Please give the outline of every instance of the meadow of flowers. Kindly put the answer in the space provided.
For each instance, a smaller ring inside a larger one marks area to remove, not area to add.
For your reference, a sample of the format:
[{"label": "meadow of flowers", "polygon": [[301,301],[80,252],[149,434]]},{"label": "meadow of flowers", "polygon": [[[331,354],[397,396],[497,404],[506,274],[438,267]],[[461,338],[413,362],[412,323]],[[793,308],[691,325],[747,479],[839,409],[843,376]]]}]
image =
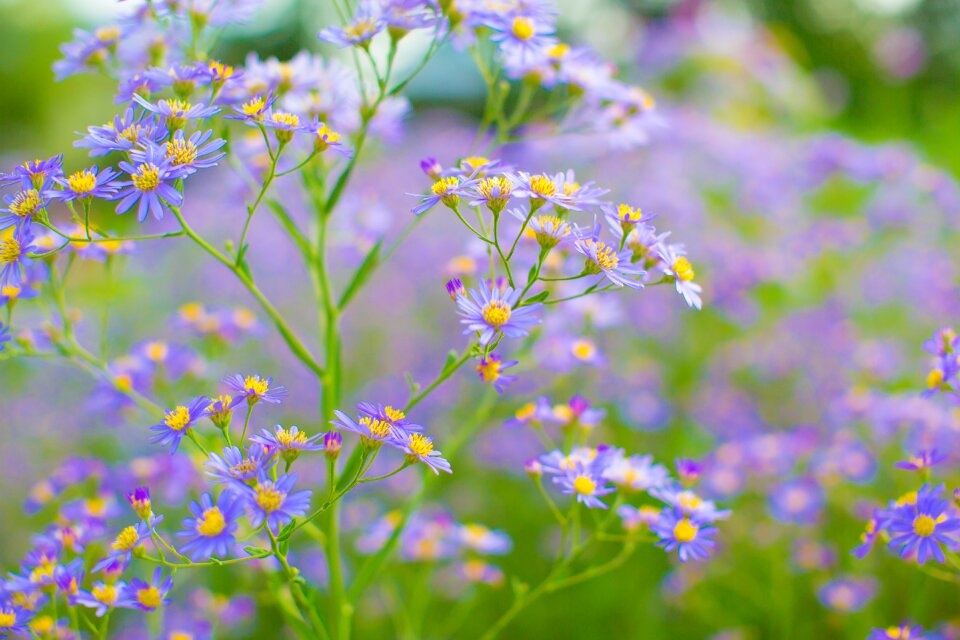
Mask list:
[{"label": "meadow of flowers", "polygon": [[[708,3],[684,2],[646,25],[632,65],[615,64],[580,41],[552,0],[335,0],[299,10],[331,17],[305,49],[282,58],[235,47],[229,35],[261,17],[261,0],[126,0],[116,20],[72,33],[48,80],[109,91],[114,107],[86,123],[62,107],[77,134],[51,151],[27,147],[0,166],[0,380],[3,384],[0,637],[196,640],[227,638],[774,638],[960,639],[960,352],[957,243],[960,188],[955,178],[908,142],[869,143],[803,123],[822,106],[822,87],[790,58],[762,23]],[[407,94],[426,78],[442,85],[468,74],[485,89],[470,115]],[[913,72],[897,49],[884,59],[897,74]]]}]

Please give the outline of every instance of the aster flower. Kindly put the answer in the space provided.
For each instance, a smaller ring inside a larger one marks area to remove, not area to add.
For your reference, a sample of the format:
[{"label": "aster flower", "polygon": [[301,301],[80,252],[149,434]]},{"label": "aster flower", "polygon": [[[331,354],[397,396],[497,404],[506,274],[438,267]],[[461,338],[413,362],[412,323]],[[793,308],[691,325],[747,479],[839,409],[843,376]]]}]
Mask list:
[{"label": "aster flower", "polygon": [[56,176],[51,178],[52,182],[60,186],[60,189],[49,189],[44,192],[45,196],[53,200],[68,202],[80,199],[95,198],[111,198],[115,193],[120,185],[113,181],[120,174],[111,168],[104,168],[101,172],[95,164],[89,168],[75,172],[67,177]]},{"label": "aster flower", "polygon": [[600,456],[600,452],[598,448],[583,446],[572,447],[570,452],[565,454],[559,450],[554,450],[539,457],[544,472],[555,475],[564,475],[579,466],[589,468],[596,472],[602,471],[602,465],[595,464],[598,460],[605,462]]},{"label": "aster flower", "polygon": [[214,557],[223,558],[229,555],[232,546],[235,542],[235,533],[238,527],[238,519],[244,514],[244,499],[228,490],[223,490],[215,502],[207,492],[202,495],[199,502],[191,502],[190,509],[192,516],[183,520],[181,531],[177,532],[178,536],[187,540],[179,549],[196,562]]},{"label": "aster flower", "polygon": [[312,122],[304,128],[305,132],[313,136],[313,147],[315,152],[321,153],[329,149],[348,158],[352,157],[353,151],[345,146],[341,140],[341,135],[331,129],[325,124],[319,120],[319,117],[315,116]]},{"label": "aster flower", "polygon": [[170,453],[175,453],[183,437],[200,417],[202,417],[210,402],[208,398],[204,396],[195,397],[188,405],[179,405],[166,413],[162,422],[149,428],[158,434],[151,437],[150,442],[172,447]]},{"label": "aster flower", "polygon": [[412,214],[420,215],[440,202],[456,212],[461,197],[467,195],[469,188],[475,186],[479,181],[475,179],[469,179],[458,176],[447,176],[438,178],[431,187],[430,193],[425,195],[417,194],[407,194],[421,198],[420,203],[411,209]]},{"label": "aster flower", "polygon": [[21,190],[35,189],[41,191],[48,187],[53,178],[62,176],[63,155],[59,154],[47,159],[29,161],[15,167],[10,173],[0,175],[0,187],[19,183]]},{"label": "aster flower", "polygon": [[23,269],[34,262],[29,254],[36,251],[33,241],[33,235],[27,225],[23,225],[13,231],[10,236],[0,240],[0,287],[20,287],[23,280]]},{"label": "aster flower", "polygon": [[302,431],[296,426],[292,426],[287,430],[280,425],[276,425],[274,432],[266,428],[262,429],[260,434],[251,436],[250,440],[265,447],[270,455],[280,454],[289,465],[304,451],[314,451],[323,449],[323,445],[317,442],[325,435],[321,433],[308,437],[306,433]]},{"label": "aster flower", "polygon": [[259,528],[265,521],[269,529],[277,531],[295,517],[304,516],[309,507],[312,491],[308,490],[292,492],[297,478],[296,473],[280,475],[275,481],[268,478],[262,472],[255,485],[247,489],[244,495],[252,514],[251,523],[254,528]]},{"label": "aster flower", "polygon": [[255,481],[261,473],[269,471],[276,460],[263,445],[255,444],[248,448],[246,457],[238,447],[234,446],[223,449],[222,456],[211,452],[209,459],[204,465],[207,475],[211,477],[213,482],[226,483],[235,488],[244,487]]},{"label": "aster flower", "polygon": [[940,452],[936,449],[932,449],[919,452],[915,455],[905,460],[899,461],[894,464],[895,468],[910,471],[924,471],[933,467],[947,460],[948,456]]},{"label": "aster flower", "polygon": [[244,376],[239,373],[224,380],[224,384],[232,391],[237,402],[244,400],[251,406],[261,401],[277,404],[287,396],[287,390],[281,386],[272,386],[272,377],[262,378],[257,374]]},{"label": "aster flower", "polygon": [[30,611],[21,607],[11,606],[7,603],[0,605],[0,633],[5,637],[9,634],[22,635],[24,636],[32,634],[29,623],[34,616]]},{"label": "aster flower", "polygon": [[149,521],[153,515],[150,491],[147,487],[138,487],[129,492],[125,496],[127,501],[140,519]]},{"label": "aster flower", "polygon": [[265,117],[270,111],[272,105],[277,100],[278,96],[273,94],[258,94],[240,105],[232,107],[236,114],[224,116],[228,119],[235,119],[244,121],[246,124],[255,126],[263,122]]},{"label": "aster flower", "polygon": [[336,431],[330,431],[324,434],[322,447],[327,457],[335,460],[339,455],[342,449],[342,435]]},{"label": "aster flower", "polygon": [[729,517],[732,511],[718,509],[714,502],[704,499],[694,492],[679,485],[675,485],[662,488],[650,488],[650,494],[674,508],[679,509],[681,513],[692,517],[702,522],[712,522]]},{"label": "aster flower", "polygon": [[791,522],[801,524],[806,524],[816,520],[822,510],[824,500],[823,491],[818,482],[810,478],[796,478],[782,483],[772,489],[770,496],[769,505],[773,517],[782,522]]},{"label": "aster flower", "polygon": [[232,410],[236,403],[231,395],[223,394],[211,400],[211,404],[207,407],[206,412],[207,416],[215,426],[222,430],[228,429],[232,421],[233,414]]},{"label": "aster flower", "polygon": [[485,346],[492,342],[496,334],[501,333],[509,338],[523,337],[529,334],[529,328],[541,322],[539,318],[533,316],[543,305],[539,303],[513,308],[520,296],[520,292],[508,287],[504,290],[493,288],[485,281],[481,281],[479,291],[472,288],[469,292],[470,296],[461,296],[457,298],[458,313],[461,317],[461,324],[467,325],[463,334],[468,335],[474,332],[480,332],[479,343]]},{"label": "aster flower", "polygon": [[604,479],[623,489],[633,491],[646,491],[651,489],[665,487],[669,479],[669,473],[666,467],[654,463],[651,455],[642,455],[637,454],[627,457],[620,453],[611,459],[602,471]]},{"label": "aster flower", "polygon": [[72,41],[63,44],[60,48],[63,58],[54,62],[53,67],[56,79],[59,81],[76,74],[88,72],[94,72],[102,68],[112,54],[116,52],[116,48],[122,33],[121,27],[114,25],[107,25],[90,32],[74,28]]},{"label": "aster flower", "polygon": [[71,603],[95,609],[96,617],[102,617],[125,598],[127,585],[121,580],[112,584],[101,582],[96,582],[89,591],[80,590],[71,599]]},{"label": "aster flower", "polygon": [[372,419],[386,421],[398,431],[423,431],[423,426],[412,422],[401,409],[397,409],[390,405],[375,404],[367,402],[361,402],[356,406],[361,415]]},{"label": "aster flower", "polygon": [[160,99],[155,105],[139,95],[134,95],[133,100],[146,110],[162,117],[165,123],[170,130],[182,129],[189,120],[202,120],[218,113],[220,109],[216,106],[199,104],[195,105],[180,99]]},{"label": "aster flower", "polygon": [[502,570],[491,564],[478,559],[469,559],[458,565],[458,573],[466,580],[473,583],[485,584],[492,586],[499,586],[503,584],[505,575]]},{"label": "aster flower", "polygon": [[59,592],[67,596],[68,598],[78,593],[79,587],[83,582],[85,574],[84,565],[84,559],[78,558],[69,563],[62,565],[57,565],[53,575],[56,586]]},{"label": "aster flower", "polygon": [[926,352],[937,357],[942,357],[952,353],[956,350],[958,343],[958,336],[952,327],[944,327],[932,333],[934,334],[922,344],[922,349]]},{"label": "aster flower", "polygon": [[500,14],[496,14],[484,24],[494,30],[491,40],[499,44],[500,49],[506,58],[515,59],[522,63],[549,47],[554,45],[557,41],[553,35],[555,31],[553,22],[545,13],[538,16],[520,15],[511,12]]},{"label": "aster flower", "polygon": [[895,508],[886,527],[891,534],[890,548],[898,548],[902,558],[916,552],[916,561],[922,566],[931,556],[941,563],[945,562],[944,546],[951,550],[960,549],[960,519],[954,513],[947,500],[942,498],[943,485],[934,487],[924,486],[918,493],[915,503]]},{"label": "aster flower", "polygon": [[693,282],[695,275],[693,268],[683,253],[681,245],[660,245],[657,250],[661,262],[660,269],[666,275],[674,278],[677,292],[681,294],[689,306],[701,310],[702,302],[700,296],[702,289],[699,285]]},{"label": "aster flower", "polygon": [[629,276],[642,276],[645,272],[641,269],[633,266],[630,261],[630,255],[628,251],[619,252],[613,247],[598,239],[591,237],[582,237],[574,243],[575,248],[585,257],[584,272],[593,275],[601,274],[613,284],[620,287],[627,286],[636,289],[642,288],[643,284]]},{"label": "aster flower", "polygon": [[659,522],[660,514],[660,509],[650,506],[645,506],[638,508],[631,505],[620,505],[617,509],[617,514],[621,520],[622,525],[625,530],[629,532],[633,532],[638,530],[643,526],[651,527],[655,525]]},{"label": "aster flower", "polygon": [[443,458],[441,452],[434,450],[432,438],[419,433],[408,433],[404,431],[400,433],[395,446],[406,454],[406,459],[408,463],[422,462],[426,465],[438,476],[441,471],[452,474],[452,470],[449,462]]},{"label": "aster flower", "polygon": [[342,48],[350,46],[357,46],[368,47],[370,40],[384,29],[386,24],[380,17],[379,12],[374,4],[369,2],[363,2],[356,14],[348,24],[343,27],[332,26],[322,30],[318,34],[318,38]]},{"label": "aster flower", "polygon": [[403,431],[385,420],[368,416],[363,416],[356,422],[338,409],[335,413],[336,419],[331,422],[336,428],[353,432],[359,435],[364,446],[369,447],[379,446],[385,442],[395,443]]},{"label": "aster flower", "polygon": [[677,458],[675,461],[675,466],[679,479],[683,485],[689,487],[697,483],[703,471],[703,465],[695,460],[684,458]]},{"label": "aster flower", "polygon": [[480,361],[476,368],[480,378],[485,383],[492,383],[498,394],[503,394],[507,387],[518,379],[517,376],[504,374],[503,371],[517,365],[519,361],[513,360],[504,362],[498,355],[491,353]]},{"label": "aster flower", "polygon": [[[218,138],[210,141],[214,131],[210,130],[204,132],[196,131],[187,138],[182,130],[176,130],[170,140],[161,147],[165,154],[170,159],[172,167],[182,170],[184,177],[191,175],[200,169],[210,168],[217,165],[217,161],[223,158],[227,154],[223,152],[216,153],[226,144],[226,140]],[[138,159],[141,154],[134,154],[134,159]]]},{"label": "aster flower", "polygon": [[143,114],[138,115],[133,107],[129,107],[124,114],[119,114],[115,116],[113,121],[101,126],[89,126],[87,135],[74,143],[75,147],[90,149],[89,155],[93,157],[105,155],[115,151],[129,152],[150,142],[156,143],[166,137],[167,132],[166,128],[160,126],[154,117]]},{"label": "aster flower", "polygon": [[287,143],[292,140],[296,132],[304,130],[303,126],[298,115],[287,111],[273,111],[262,122],[263,126],[274,130],[278,141],[282,143]]},{"label": "aster flower", "polygon": [[[528,233],[532,234],[540,247],[544,249],[552,249],[565,240],[570,236],[572,229],[569,223],[555,216],[547,215],[535,215],[528,220],[527,225]],[[528,214],[521,210],[514,209],[510,212],[522,222],[526,221]]]},{"label": "aster flower", "polygon": [[492,555],[503,555],[509,553],[512,548],[512,540],[505,532],[491,529],[481,524],[469,523],[458,527],[459,538],[462,545],[478,553]]},{"label": "aster flower", "polygon": [[46,208],[47,204],[46,195],[33,188],[6,195],[4,199],[7,205],[5,208],[0,209],[0,214],[6,213],[6,215],[0,215],[0,231],[13,226],[17,227],[30,223],[36,214]]},{"label": "aster flower", "polygon": [[124,527],[111,544],[111,548],[107,556],[95,565],[91,571],[96,572],[118,565],[125,567],[131,561],[133,552],[143,541],[152,535],[155,524],[161,521],[163,517],[158,517],[148,521],[141,520],[134,525]]},{"label": "aster flower", "polygon": [[[576,394],[566,403],[560,403],[553,406],[545,416],[547,420],[566,426],[576,425],[589,428],[595,427],[606,415],[606,409],[592,407],[591,402],[582,395]],[[608,452],[612,454],[613,450],[608,448]]]},{"label": "aster flower", "polygon": [[870,632],[866,640],[924,640],[923,631],[922,627],[905,624],[904,625],[894,626],[883,628],[873,628]]},{"label": "aster flower", "polygon": [[399,40],[405,33],[410,31],[434,26],[440,18],[432,4],[424,0],[381,0],[380,12],[379,16],[385,23],[392,38]]},{"label": "aster flower", "polygon": [[180,206],[182,202],[182,194],[170,183],[191,173],[188,167],[174,165],[174,158],[167,155],[166,147],[161,147],[148,142],[145,151],[130,155],[133,162],[121,161],[118,166],[129,175],[130,180],[117,182],[115,186],[123,188],[112,198],[120,201],[116,208],[118,215],[129,211],[138,201],[138,220],[143,223],[149,210],[157,220],[162,220],[164,213],[169,213],[169,206]]},{"label": "aster flower", "polygon": [[577,501],[590,508],[599,508],[606,509],[607,505],[599,499],[599,497],[614,492],[616,488],[609,486],[605,486],[603,477],[590,467],[578,462],[564,473],[553,478],[553,482],[560,487],[561,491],[566,494],[574,494]]},{"label": "aster flower", "polygon": [[823,605],[833,610],[845,613],[861,611],[874,596],[876,589],[876,582],[868,578],[860,578],[845,576],[831,580],[820,587],[817,591],[817,597]]},{"label": "aster flower", "polygon": [[510,201],[513,196],[514,184],[506,175],[496,175],[481,179],[474,184],[467,194],[470,199],[469,205],[474,207],[484,205],[495,215],[499,215]]},{"label": "aster flower", "polygon": [[446,283],[445,288],[452,301],[456,301],[459,296],[466,295],[467,291],[461,279],[459,278],[453,278]]},{"label": "aster flower", "polygon": [[169,604],[170,600],[167,596],[173,585],[172,575],[162,580],[162,568],[156,567],[151,580],[147,582],[137,578],[132,579],[129,584],[115,604],[115,607],[137,609],[149,612]]},{"label": "aster flower", "polygon": [[529,198],[532,212],[548,203],[560,208],[570,210],[580,210],[573,198],[564,191],[564,173],[559,173],[553,176],[549,176],[545,174],[532,175],[523,171],[509,176],[514,184],[513,198]]},{"label": "aster flower", "polygon": [[666,552],[676,551],[681,562],[706,559],[714,545],[713,537],[718,530],[695,516],[688,515],[678,508],[667,508],[661,513],[659,521],[651,529],[659,538],[657,545],[663,547]]}]

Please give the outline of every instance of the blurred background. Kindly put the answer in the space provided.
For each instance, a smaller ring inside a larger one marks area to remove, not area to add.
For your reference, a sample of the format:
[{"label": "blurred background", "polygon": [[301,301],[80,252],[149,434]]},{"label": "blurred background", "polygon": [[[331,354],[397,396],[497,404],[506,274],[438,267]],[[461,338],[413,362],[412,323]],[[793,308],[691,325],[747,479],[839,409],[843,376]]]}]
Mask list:
[{"label": "blurred background", "polygon": [[[489,427],[434,498],[459,519],[477,519],[512,535],[516,551],[502,561],[507,577],[531,582],[543,573],[550,542],[549,517],[521,471],[523,459],[540,451],[534,437],[501,427],[516,407],[544,387],[558,404],[579,392],[609,409],[598,438],[669,461],[678,456],[698,457],[707,464],[702,491],[736,512],[721,528],[719,557],[705,565],[674,566],[658,549],[646,549],[623,570],[541,602],[519,619],[504,637],[553,637],[706,638],[864,638],[868,628],[912,619],[955,639],[958,590],[881,551],[860,562],[849,555],[872,508],[917,487],[914,478],[892,468],[893,461],[922,446],[936,445],[952,454],[947,468],[958,468],[960,423],[953,408],[917,397],[926,371],[920,344],[934,329],[958,317],[956,229],[960,206],[960,5],[954,0],[758,0],[737,2],[560,0],[562,38],[591,45],[655,96],[664,124],[647,147],[609,155],[584,141],[514,144],[503,157],[525,167],[558,170],[567,166],[613,190],[612,197],[656,212],[674,240],[687,243],[705,290],[705,310],[695,315],[671,291],[649,290],[623,303],[583,305],[550,326],[557,336],[535,355],[538,364],[487,419]],[[55,84],[50,66],[73,28],[103,25],[117,9],[111,0],[0,0],[1,164],[66,152],[65,167],[83,166],[86,154],[69,146],[76,132],[114,116],[114,84],[106,79],[80,75]],[[42,519],[23,521],[18,507],[32,486],[68,454],[110,456],[157,453],[144,445],[142,427],[89,409],[90,380],[79,373],[41,363],[4,362],[0,368],[3,483],[10,499],[2,505],[0,559],[14,564]],[[347,368],[351,401],[404,395],[403,372],[427,380],[459,333],[441,284],[458,257],[473,250],[453,241],[456,226],[433,218],[416,251],[400,251],[396,268],[377,276],[351,316]],[[427,187],[417,162],[431,153],[447,165],[468,149],[483,101],[483,84],[466,55],[447,47],[406,91],[412,105],[404,136],[371,154],[358,183],[344,202],[343,252],[348,263],[360,254],[348,237],[388,233],[406,222],[411,201],[402,194]],[[187,247],[140,249],[107,295],[98,265],[81,271],[75,301],[91,300],[89,337],[95,340],[97,308],[114,300],[112,357],[149,336],[187,340],[169,319],[174,308],[188,302],[252,306],[244,293]],[[342,55],[316,41],[317,29],[336,20],[323,1],[269,0],[252,24],[228,30],[217,53],[223,61],[241,63],[249,50],[286,60],[302,48]],[[268,420],[314,429],[316,393],[271,336],[264,343],[196,344],[212,378],[257,367],[291,389],[291,399]],[[259,220],[251,261],[277,301],[301,327],[311,327],[312,314],[300,304],[306,277],[270,219]],[[471,371],[422,406],[424,418],[442,441],[443,423],[472,419],[483,400]],[[212,236],[241,208],[238,197],[198,188],[194,209]],[[414,489],[400,478],[385,495],[361,496],[351,508],[358,532]],[[367,602],[357,637],[390,637],[388,600]],[[482,596],[465,629],[484,629],[509,603],[508,588]],[[586,337],[601,355],[590,363],[571,360],[569,342]],[[410,567],[391,576],[401,588],[414,589],[419,575]],[[413,64],[427,43],[410,39],[400,66]],[[419,324],[383,327],[383,308]],[[461,628],[423,630],[423,637],[460,637]],[[235,636],[265,637],[269,618]],[[439,617],[448,607],[440,595],[427,609]],[[184,384],[162,393],[194,393]]]}]

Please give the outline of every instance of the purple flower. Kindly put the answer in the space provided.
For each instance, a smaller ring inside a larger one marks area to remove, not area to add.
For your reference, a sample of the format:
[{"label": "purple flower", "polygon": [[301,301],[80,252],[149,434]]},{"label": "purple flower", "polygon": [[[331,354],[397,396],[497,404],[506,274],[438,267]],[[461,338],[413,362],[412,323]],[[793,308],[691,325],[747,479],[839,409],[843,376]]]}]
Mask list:
[{"label": "purple flower", "polygon": [[13,226],[18,227],[31,222],[34,215],[47,207],[46,195],[38,190],[33,188],[6,195],[4,199],[7,205],[0,212],[4,212],[8,215],[0,215],[0,231]]},{"label": "purple flower", "polygon": [[296,425],[286,429],[277,424],[274,431],[264,428],[259,435],[254,435],[250,437],[251,442],[259,444],[265,447],[270,455],[274,455],[278,453],[290,464],[304,451],[314,451],[323,449],[323,445],[317,442],[325,435],[321,433],[308,437],[306,432],[301,431]]},{"label": "purple flower", "polygon": [[653,463],[653,456],[635,454],[627,458],[619,450],[617,455],[608,462],[602,472],[605,479],[625,490],[634,491],[647,491],[651,489],[666,487],[669,480],[669,472],[665,466]]},{"label": "purple flower", "polygon": [[905,460],[896,462],[894,466],[899,469],[911,471],[924,471],[945,461],[949,457],[945,454],[939,452],[936,448],[931,450],[921,451]]},{"label": "purple flower", "polygon": [[514,184],[513,198],[529,198],[531,205],[531,213],[548,203],[560,209],[579,210],[579,207],[571,196],[564,189],[564,173],[559,173],[553,176],[549,176],[545,174],[533,175],[524,172],[520,172],[514,175],[509,176]]},{"label": "purple flower", "polygon": [[90,149],[89,155],[93,157],[105,155],[114,151],[128,152],[143,146],[148,142],[158,142],[167,136],[167,129],[160,126],[154,117],[149,117],[144,114],[137,115],[133,107],[129,107],[123,115],[116,115],[112,123],[101,126],[89,126],[87,135],[75,142],[73,146]]},{"label": "purple flower", "polygon": [[235,543],[235,533],[238,527],[238,520],[244,513],[244,502],[239,495],[233,493],[229,490],[225,490],[220,493],[215,504],[209,493],[203,493],[199,502],[193,501],[190,506],[191,517],[184,519],[182,523],[183,530],[177,532],[177,536],[188,539],[179,549],[196,562],[214,557],[223,558],[229,555],[231,546]]},{"label": "purple flower", "polygon": [[116,182],[117,187],[125,187],[112,198],[120,201],[116,208],[117,214],[123,214],[129,210],[139,201],[138,220],[143,223],[149,210],[157,220],[161,220],[165,212],[169,212],[169,206],[179,207],[182,203],[182,194],[169,183],[190,173],[189,168],[175,166],[173,158],[168,156],[164,147],[148,142],[145,151],[131,154],[131,158],[136,164],[126,161],[121,161],[118,166],[129,175],[130,180]]},{"label": "purple flower", "polygon": [[614,487],[604,485],[605,479],[591,467],[578,463],[564,473],[553,478],[553,482],[560,487],[561,491],[566,494],[574,494],[577,501],[590,508],[599,508],[606,509],[607,505],[601,501],[599,497],[616,491]]},{"label": "purple flower", "polygon": [[845,576],[830,581],[821,586],[817,592],[818,598],[823,605],[835,611],[843,613],[857,612],[863,609],[874,596],[876,589],[876,581],[870,578],[860,578],[849,576]]},{"label": "purple flower", "polygon": [[162,580],[162,569],[158,566],[154,571],[151,581],[147,582],[137,578],[132,579],[114,606],[125,608],[138,609],[144,611],[153,611],[168,604],[170,600],[167,596],[173,585],[172,575]]},{"label": "purple flower", "polygon": [[149,428],[158,433],[150,438],[150,443],[158,443],[162,446],[171,446],[171,454],[176,452],[183,437],[199,418],[203,416],[206,409],[210,405],[210,400],[204,396],[195,397],[188,405],[179,405],[166,413],[162,422]]},{"label": "purple flower", "polygon": [[170,160],[173,167],[181,169],[184,177],[191,175],[199,169],[209,168],[217,165],[217,161],[221,159],[226,155],[224,152],[216,153],[226,144],[226,140],[220,138],[209,141],[213,134],[212,129],[205,132],[196,131],[186,139],[183,130],[177,130],[168,142],[161,147]]},{"label": "purple flower", "polygon": [[29,255],[37,249],[33,243],[33,236],[26,224],[14,230],[12,235],[0,240],[0,287],[19,287],[23,280],[23,268],[32,264],[33,260]]},{"label": "purple flower", "polygon": [[119,565],[123,567],[127,566],[132,558],[133,550],[153,534],[154,526],[161,521],[163,517],[156,517],[149,521],[143,520],[121,530],[112,543],[108,555],[94,566],[92,571],[97,572]]},{"label": "purple flower", "polygon": [[941,563],[945,563],[944,546],[951,550],[960,549],[960,540],[956,539],[960,528],[960,519],[955,516],[949,502],[941,497],[944,490],[943,485],[933,487],[926,485],[917,494],[916,502],[905,504],[894,509],[888,522],[884,528],[890,532],[891,539],[889,544],[891,548],[899,548],[900,557],[906,557],[915,553],[917,562],[922,565],[931,557]]},{"label": "purple flower", "polygon": [[310,505],[311,491],[307,490],[293,492],[293,488],[297,478],[296,474],[285,474],[278,477],[275,481],[268,478],[265,474],[261,473],[256,484],[245,491],[244,496],[252,512],[251,524],[256,529],[266,522],[269,529],[277,531],[295,517],[304,516]]},{"label": "purple flower", "polygon": [[674,278],[676,290],[682,295],[688,306],[701,310],[702,302],[700,296],[702,289],[699,285],[693,282],[695,274],[692,266],[683,253],[682,245],[660,245],[657,250],[661,262],[660,269],[666,275]]},{"label": "purple flower", "polygon": [[107,584],[103,582],[96,582],[89,591],[79,590],[71,599],[71,603],[95,609],[96,617],[103,617],[111,609],[115,607],[125,599],[127,586],[122,580],[112,584]]},{"label": "purple flower", "polygon": [[349,23],[343,27],[331,27],[321,30],[318,34],[318,38],[342,48],[350,46],[360,46],[367,47],[370,40],[385,28],[386,24],[380,17],[376,6],[369,2],[362,2],[357,13]]},{"label": "purple flower", "polygon": [[51,180],[62,189],[49,189],[44,193],[49,199],[69,202],[80,199],[95,198],[112,198],[120,185],[112,181],[120,174],[109,167],[100,171],[96,165],[87,169],[78,171],[67,177],[55,176]]},{"label": "purple flower", "polygon": [[582,237],[573,244],[579,253],[585,256],[584,272],[593,275],[601,274],[614,285],[621,287],[626,286],[636,289],[642,288],[644,284],[630,276],[642,276],[645,272],[641,269],[631,264],[629,251],[618,252],[615,248],[598,239],[591,237]]},{"label": "purple flower", "polygon": [[777,486],[772,490],[769,501],[769,507],[773,517],[782,522],[809,524],[818,518],[823,506],[824,498],[822,489],[816,481],[810,478],[796,478],[785,482]]},{"label": "purple flower", "polygon": [[15,167],[10,173],[0,175],[0,186],[15,184],[19,182],[23,190],[35,189],[42,191],[47,187],[53,178],[63,176],[62,168],[63,160],[62,153],[45,160],[36,160],[24,163]]},{"label": "purple flower", "polygon": [[437,475],[441,472],[452,473],[451,464],[443,458],[441,452],[434,450],[432,439],[420,433],[412,433],[402,432],[395,445],[406,454],[408,462],[421,462],[426,465]]},{"label": "purple flower", "polygon": [[232,391],[237,402],[246,400],[250,406],[262,401],[277,404],[287,396],[287,390],[281,386],[272,386],[272,377],[263,378],[258,375],[246,375],[237,374],[224,380],[224,384]]},{"label": "purple flower", "polygon": [[139,95],[134,95],[133,100],[145,109],[164,118],[165,123],[170,130],[183,129],[188,120],[203,120],[219,112],[219,107],[199,104],[195,105],[179,99],[160,99],[155,105]]},{"label": "purple flower", "polygon": [[541,302],[514,308],[520,296],[520,292],[508,287],[504,290],[492,289],[486,281],[481,281],[479,291],[473,289],[469,290],[470,297],[460,295],[457,299],[458,313],[461,317],[461,324],[467,325],[463,335],[480,332],[479,343],[484,346],[490,344],[496,334],[500,333],[511,338],[522,337],[528,335],[530,327],[540,323],[540,319],[533,316],[542,306]]},{"label": "purple flower", "polygon": [[922,635],[923,631],[922,626],[912,626],[908,624],[893,626],[885,628],[873,628],[870,632],[866,640],[924,640]]},{"label": "purple flower", "polygon": [[659,538],[657,545],[663,547],[666,552],[677,550],[678,556],[681,562],[707,559],[711,550],[715,544],[712,538],[718,530],[695,516],[687,515],[679,508],[665,508],[661,513],[658,521],[651,529]]},{"label": "purple flower", "polygon": [[248,448],[246,458],[238,447],[234,446],[223,449],[222,456],[212,452],[208,461],[204,464],[207,475],[213,478],[212,482],[221,483],[226,483],[235,489],[244,487],[255,481],[262,472],[269,471],[276,459],[261,445],[255,444]]},{"label": "purple flower", "polygon": [[517,365],[519,361],[513,360],[504,362],[498,355],[491,353],[480,361],[476,368],[480,378],[485,383],[491,383],[499,394],[503,394],[507,387],[512,383],[518,379],[517,376],[504,374],[503,371]]}]

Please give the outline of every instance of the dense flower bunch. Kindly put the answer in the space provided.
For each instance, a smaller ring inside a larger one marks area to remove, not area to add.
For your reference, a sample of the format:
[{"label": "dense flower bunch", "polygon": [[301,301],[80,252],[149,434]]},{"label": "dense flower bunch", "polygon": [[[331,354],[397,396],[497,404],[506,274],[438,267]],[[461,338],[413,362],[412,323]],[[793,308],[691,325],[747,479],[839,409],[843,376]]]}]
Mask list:
[{"label": "dense flower bunch", "polygon": [[[505,571],[482,558],[511,551],[508,533],[475,523],[460,524],[446,511],[420,507],[433,477],[452,473],[479,423],[447,433],[442,455],[428,429],[407,416],[468,363],[494,392],[489,403],[525,380],[525,358],[564,308],[658,285],[671,285],[689,307],[702,308],[701,289],[685,250],[636,205],[603,199],[616,186],[577,181],[572,170],[533,173],[489,156],[502,145],[535,132],[596,134],[624,147],[645,143],[655,122],[651,96],[614,78],[614,67],[590,51],[563,43],[555,35],[556,8],[549,2],[472,3],[384,0],[361,2],[355,14],[320,32],[320,40],[353,50],[354,67],[304,51],[287,62],[250,55],[236,68],[209,57],[224,27],[255,15],[257,0],[172,2],[155,0],[133,5],[127,20],[89,32],[77,31],[55,67],[58,78],[94,71],[116,79],[118,112],[103,125],[91,126],[74,144],[99,160],[96,165],[67,167],[63,155],[18,165],[1,178],[7,193],[0,223],[0,292],[8,313],[0,328],[1,357],[62,359],[97,378],[90,404],[119,423],[139,426],[140,442],[170,451],[115,464],[86,458],[70,461],[36,486],[25,506],[52,524],[35,537],[21,564],[0,583],[0,633],[63,638],[108,637],[112,621],[138,631],[155,619],[114,612],[179,611],[183,570],[253,572],[267,577],[270,609],[300,638],[350,637],[355,609],[398,548],[402,560],[443,564],[441,573],[465,589],[504,584]],[[510,424],[531,426],[548,450],[524,465],[560,528],[554,563],[538,587],[517,591],[515,602],[485,633],[491,639],[540,596],[600,575],[628,562],[639,543],[656,544],[685,562],[709,558],[719,533],[714,525],[731,514],[691,489],[702,473],[698,462],[679,460],[676,480],[650,456],[586,442],[606,415],[580,395],[551,409],[543,398],[519,409]],[[445,284],[464,335],[432,382],[408,381],[409,399],[391,404],[363,402],[346,412],[342,316],[403,240],[440,203],[469,234],[486,269],[459,273]],[[99,352],[83,345],[89,331],[67,301],[79,288],[70,277],[100,262],[107,280],[139,248],[179,237],[192,243],[247,291],[301,369],[319,391],[320,417],[285,426],[260,415],[286,406],[291,394],[267,376],[253,373],[218,377],[222,358],[244,339],[267,333],[253,311],[194,302],[181,305],[172,318],[178,340],[141,337],[120,357],[111,357],[110,300],[104,305]],[[457,151],[449,168],[430,157],[420,164],[432,183],[392,245],[376,239],[349,271],[331,257],[331,229],[366,144],[397,138],[408,103],[399,94],[447,40],[471,52],[489,91],[478,138],[488,143],[483,155]],[[284,254],[302,258],[315,292],[321,356],[262,287],[253,258],[252,220],[264,206],[272,211],[292,247]],[[245,186],[229,240],[207,240],[204,196],[228,163]],[[349,494],[413,479],[422,488],[400,508],[361,526],[340,511]],[[413,30],[431,40],[420,64],[401,80],[393,77],[398,49]],[[170,638],[209,636],[209,622],[169,615],[162,631]],[[118,233],[107,215],[133,212],[150,233]],[[346,567],[343,530],[359,531],[357,570]],[[584,339],[573,352],[578,360],[600,362],[594,343]],[[611,541],[619,553],[601,565],[588,557]],[[590,529],[584,513],[610,508]],[[212,606],[198,608],[213,620],[225,617]],[[562,511],[557,494],[575,497]],[[319,572],[310,553],[324,551]]]}]

